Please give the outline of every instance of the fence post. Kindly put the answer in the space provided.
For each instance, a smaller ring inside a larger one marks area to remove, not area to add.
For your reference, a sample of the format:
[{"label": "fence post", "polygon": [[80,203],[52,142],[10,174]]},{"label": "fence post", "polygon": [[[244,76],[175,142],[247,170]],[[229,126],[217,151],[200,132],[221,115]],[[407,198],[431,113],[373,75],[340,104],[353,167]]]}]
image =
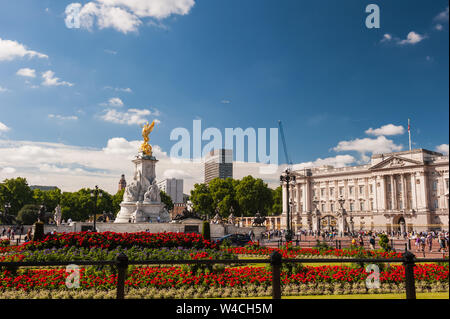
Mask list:
[{"label": "fence post", "polygon": [[411,250],[411,241],[412,240],[408,239],[408,250]]},{"label": "fence post", "polygon": [[272,299],[281,299],[281,274],[282,256],[278,251],[274,251],[270,256],[270,261],[272,269]]},{"label": "fence post", "polygon": [[405,268],[406,290],[406,299],[416,299],[415,281],[414,276],[414,268],[415,264],[414,259],[415,259],[415,255],[408,251],[403,254],[404,260],[403,264]]},{"label": "fence post", "polygon": [[125,289],[125,281],[128,264],[129,260],[127,256],[122,252],[117,257],[116,261],[117,261],[118,274],[117,285],[117,293],[116,298],[119,299],[124,299]]}]

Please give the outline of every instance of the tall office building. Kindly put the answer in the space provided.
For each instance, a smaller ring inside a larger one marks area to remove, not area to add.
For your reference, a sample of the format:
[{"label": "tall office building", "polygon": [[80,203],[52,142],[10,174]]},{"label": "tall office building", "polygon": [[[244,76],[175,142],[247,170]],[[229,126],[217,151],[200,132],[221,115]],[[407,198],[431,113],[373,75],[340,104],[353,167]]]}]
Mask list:
[{"label": "tall office building", "polygon": [[220,149],[211,151],[205,159],[204,170],[205,183],[208,184],[212,179],[217,178],[225,179],[229,177],[232,178],[233,176],[233,154],[232,150]]},{"label": "tall office building", "polygon": [[184,203],[183,190],[183,179],[178,179],[172,178],[170,179],[165,179],[157,183],[159,189],[163,191],[171,197],[173,203],[175,204],[179,204]]}]

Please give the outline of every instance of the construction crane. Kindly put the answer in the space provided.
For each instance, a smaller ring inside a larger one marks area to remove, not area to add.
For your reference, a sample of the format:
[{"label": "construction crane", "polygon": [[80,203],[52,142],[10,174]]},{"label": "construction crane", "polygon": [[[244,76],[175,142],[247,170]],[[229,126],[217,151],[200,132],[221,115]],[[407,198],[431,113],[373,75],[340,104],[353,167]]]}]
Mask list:
[{"label": "construction crane", "polygon": [[290,171],[292,170],[292,165],[293,165],[289,158],[287,150],[285,136],[284,137],[284,132],[281,120],[279,120],[278,123],[281,135],[282,142],[283,144],[284,152],[287,164],[288,164],[287,170]]}]

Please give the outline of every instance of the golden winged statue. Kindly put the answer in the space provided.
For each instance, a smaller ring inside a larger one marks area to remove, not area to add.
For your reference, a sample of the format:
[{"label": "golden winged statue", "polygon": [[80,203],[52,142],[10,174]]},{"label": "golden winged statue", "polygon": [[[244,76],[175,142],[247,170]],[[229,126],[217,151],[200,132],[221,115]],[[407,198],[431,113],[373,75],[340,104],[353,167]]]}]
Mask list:
[{"label": "golden winged statue", "polygon": [[143,126],[142,127],[142,135],[144,139],[144,141],[141,146],[140,150],[142,151],[144,155],[151,156],[152,156],[152,148],[150,144],[148,144],[149,140],[149,135],[153,130],[155,125],[155,121],[153,121],[150,125],[148,122]]}]

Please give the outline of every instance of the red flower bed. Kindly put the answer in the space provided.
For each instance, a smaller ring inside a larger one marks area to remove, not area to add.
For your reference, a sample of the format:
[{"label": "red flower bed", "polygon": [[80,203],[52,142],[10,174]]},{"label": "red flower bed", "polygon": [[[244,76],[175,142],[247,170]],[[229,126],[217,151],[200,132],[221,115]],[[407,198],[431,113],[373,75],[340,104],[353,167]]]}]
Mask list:
[{"label": "red flower bed", "polygon": [[285,258],[295,258],[307,255],[308,256],[324,256],[347,257],[349,258],[354,257],[361,258],[365,257],[370,258],[402,258],[402,253],[394,252],[383,252],[367,250],[352,250],[334,249],[322,250],[314,248],[282,248],[258,247],[256,244],[244,247],[236,247],[226,248],[226,251],[237,254],[251,255],[268,256],[275,251],[277,251]]},{"label": "red flower bed", "polygon": [[[206,287],[228,287],[243,286],[247,284],[253,284],[267,286],[271,284],[272,272],[263,267],[250,267],[226,268],[223,272],[195,274],[191,272],[183,271],[181,267],[140,267],[134,269],[130,274],[125,283],[127,286],[136,288],[151,287],[167,288],[174,287],[187,287],[195,285],[202,285]],[[282,284],[292,284],[326,282],[331,283],[358,283],[366,280],[368,274],[363,268],[357,269],[344,266],[322,266],[320,267],[305,267],[304,271],[294,274],[281,273]],[[5,289],[27,290],[32,289],[54,289],[65,288],[65,281],[69,274],[63,269],[39,270],[28,269],[15,276],[8,271],[3,271],[0,275],[0,290]],[[117,275],[104,272],[93,274],[81,268],[80,273],[80,288],[116,289]],[[449,277],[449,267],[432,264],[416,265],[414,272],[416,280],[430,282],[448,282]],[[380,272],[380,283],[388,282],[401,283],[405,281],[404,266],[392,266],[389,270]]]},{"label": "red flower bed", "polygon": [[100,233],[88,232],[78,232],[74,233],[64,233],[48,234],[45,238],[40,241],[33,241],[22,244],[24,250],[39,250],[51,248],[70,247],[99,247],[105,249],[113,249],[119,246],[123,248],[130,248],[133,246],[138,246],[152,248],[172,247],[195,248],[201,249],[206,248],[217,248],[216,244],[204,239],[201,235],[193,233],[186,234],[184,233],[150,233],[146,232],[132,233],[124,233],[104,232]]}]

